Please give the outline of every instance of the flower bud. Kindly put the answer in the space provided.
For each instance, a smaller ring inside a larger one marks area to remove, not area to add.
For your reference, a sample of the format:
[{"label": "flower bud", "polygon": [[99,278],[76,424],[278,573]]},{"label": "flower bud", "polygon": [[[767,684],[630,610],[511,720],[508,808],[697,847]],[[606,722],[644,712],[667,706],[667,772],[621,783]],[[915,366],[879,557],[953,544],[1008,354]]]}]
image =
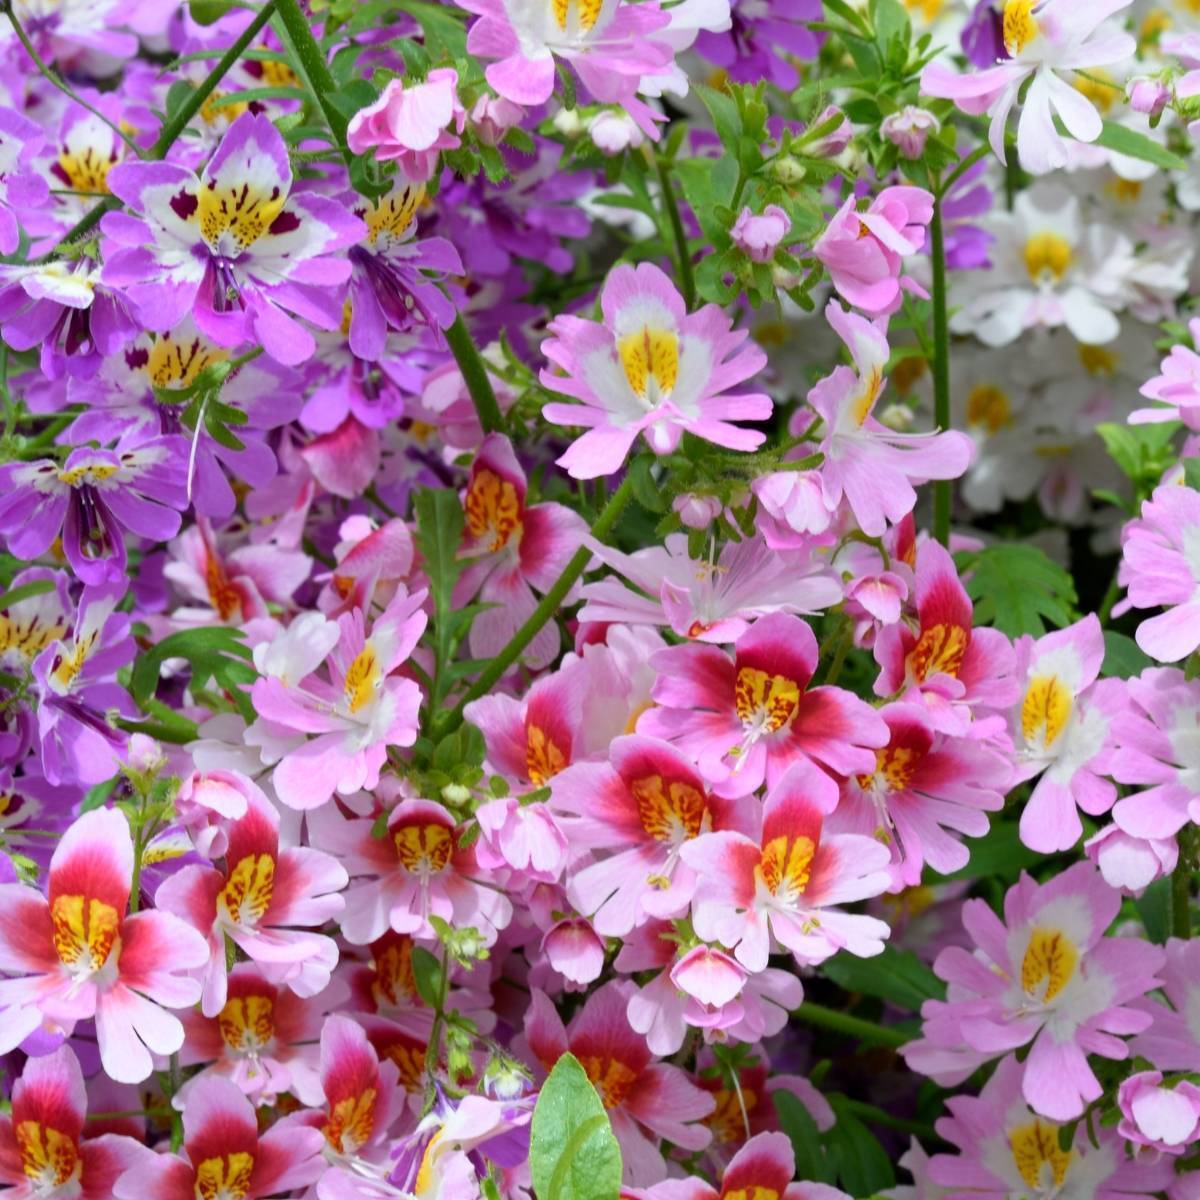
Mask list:
[{"label": "flower bud", "polygon": [[880,127],[881,136],[898,147],[901,155],[909,160],[919,158],[923,152],[928,135],[940,131],[940,122],[931,112],[920,107],[909,105],[885,118]]},{"label": "flower bud", "polygon": [[791,221],[785,211],[776,205],[768,205],[760,215],[755,215],[748,206],[743,208],[731,230],[732,242],[754,262],[765,263],[770,261],[791,228]]},{"label": "flower bud", "polygon": [[849,143],[853,131],[851,124],[842,111],[835,104],[826,107],[812,123],[811,128],[816,129],[826,125],[836,117],[841,117],[840,121],[832,126],[829,132],[825,133],[809,146],[809,150],[815,157],[835,157],[843,152]]},{"label": "flower bud", "polygon": [[617,109],[604,109],[589,120],[587,128],[593,142],[602,153],[608,156],[614,156],[629,148],[636,148],[643,144],[645,138],[643,132],[628,113]]},{"label": "flower bud", "polygon": [[1144,1071],[1131,1076],[1120,1085],[1117,1097],[1118,1105],[1122,1118],[1118,1126],[1118,1133],[1136,1146],[1152,1147],[1165,1154],[1177,1155],[1200,1140],[1200,1089],[1188,1081],[1181,1081],[1173,1087],[1163,1085],[1163,1075],[1157,1071]]},{"label": "flower bud", "polygon": [[794,185],[800,183],[805,177],[807,173],[803,165],[795,158],[789,155],[774,159],[770,165],[770,172],[777,181],[785,185]]},{"label": "flower bud", "polygon": [[525,111],[523,107],[502,97],[493,96],[485,93],[479,96],[468,115],[468,121],[480,141],[487,145],[497,145],[509,129],[519,124],[525,115]]},{"label": "flower bud", "polygon": [[692,494],[685,494],[677,497],[673,502],[673,509],[678,514],[683,525],[692,529],[706,529],[722,510],[722,504],[717,497]]},{"label": "flower bud", "polygon": [[1126,85],[1126,94],[1130,107],[1135,111],[1154,117],[1159,115],[1170,100],[1170,90],[1162,79],[1145,76],[1137,76],[1129,80]]},{"label": "flower bud", "polygon": [[569,139],[578,138],[584,131],[584,122],[577,109],[562,108],[553,116],[552,125],[556,132]]}]

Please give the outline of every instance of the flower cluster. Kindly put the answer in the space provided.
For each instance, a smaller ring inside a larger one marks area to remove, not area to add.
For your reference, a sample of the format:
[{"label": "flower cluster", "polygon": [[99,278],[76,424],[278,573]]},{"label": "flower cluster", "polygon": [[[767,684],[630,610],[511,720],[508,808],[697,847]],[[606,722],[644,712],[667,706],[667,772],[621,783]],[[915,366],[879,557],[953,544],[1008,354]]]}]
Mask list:
[{"label": "flower cluster", "polygon": [[1200,28],[1193,4],[1027,0],[819,5],[813,0],[264,0],[258,3],[12,0],[0,8],[0,1122],[0,1190],[18,1200],[840,1200],[1196,1200],[1200,1166],[1200,938],[1200,321],[1191,295],[1200,193]]}]

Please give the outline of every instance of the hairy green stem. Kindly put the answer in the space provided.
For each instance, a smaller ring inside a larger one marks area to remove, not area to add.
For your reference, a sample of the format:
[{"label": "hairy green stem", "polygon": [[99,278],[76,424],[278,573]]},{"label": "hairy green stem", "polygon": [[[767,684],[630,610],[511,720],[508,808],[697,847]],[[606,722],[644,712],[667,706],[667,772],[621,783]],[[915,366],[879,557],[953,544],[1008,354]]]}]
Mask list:
[{"label": "hairy green stem", "polygon": [[666,164],[659,159],[656,164],[662,199],[671,226],[676,248],[680,283],[686,306],[689,311],[694,308],[696,297],[694,273],[685,231],[674,190]]},{"label": "hairy green stem", "polygon": [[1195,857],[1196,843],[1194,826],[1186,823],[1177,836],[1179,851],[1178,863],[1171,877],[1171,908],[1172,936],[1186,940],[1191,938],[1192,932],[1191,899],[1191,887],[1196,867]]},{"label": "hairy green stem", "polygon": [[807,1023],[865,1041],[897,1048],[911,1040],[902,1032],[813,1002],[805,1001],[793,1013]]},{"label": "hairy green stem", "polygon": [[314,37],[311,28],[311,17],[302,12],[296,0],[275,0],[276,10],[285,35],[295,52],[298,67],[305,86],[314,99],[335,139],[345,161],[349,164],[353,157],[347,146],[346,139],[348,120],[333,104],[330,98],[338,89],[329,67],[326,56]]},{"label": "hairy green stem", "polygon": [[[949,341],[947,312],[945,248],[941,212],[941,196],[935,198],[930,228],[931,242],[934,355],[932,366],[933,372],[935,423],[940,432],[951,428],[949,364]],[[945,547],[949,544],[951,516],[952,482],[948,480],[938,480],[933,483],[933,531],[937,540]]]},{"label": "hairy green stem", "polygon": [[[436,723],[437,737],[443,737],[461,724],[465,705],[488,694],[542,628],[557,612],[566,596],[591,559],[592,551],[584,546],[575,552],[560,577],[544,596],[533,612],[508,643],[480,674],[454,709]],[[591,536],[601,542],[610,534],[632,496],[632,474],[628,471],[621,484],[613,494],[591,528]]]},{"label": "hairy green stem", "polygon": [[445,338],[461,373],[477,413],[481,426],[485,433],[503,431],[504,419],[485,365],[460,312],[450,327],[444,331]]},{"label": "hairy green stem", "polygon": [[[149,160],[161,160],[209,97],[220,81],[236,63],[250,44],[266,25],[274,11],[278,0],[267,0],[254,19],[223,55],[209,74],[187,98],[173,116],[166,122],[154,144],[143,156]],[[92,230],[106,213],[120,207],[120,201],[110,194],[94,205],[41,261],[51,261],[64,247]]]}]

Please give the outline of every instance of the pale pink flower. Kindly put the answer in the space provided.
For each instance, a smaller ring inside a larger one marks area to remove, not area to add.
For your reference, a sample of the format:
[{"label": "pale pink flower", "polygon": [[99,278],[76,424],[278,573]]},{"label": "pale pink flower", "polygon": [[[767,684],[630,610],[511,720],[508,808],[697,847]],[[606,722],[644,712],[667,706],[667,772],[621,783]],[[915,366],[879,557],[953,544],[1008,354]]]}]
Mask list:
[{"label": "pale pink flower", "polygon": [[412,182],[425,182],[434,175],[440,151],[458,149],[466,122],[466,113],[457,95],[458,73],[452,68],[434,68],[425,80],[406,86],[400,79],[392,79],[377,100],[354,115],[347,128],[347,144],[356,155],[373,151],[377,160],[398,162],[400,171]]},{"label": "pale pink flower", "polygon": [[754,263],[769,263],[791,229],[791,220],[780,207],[772,204],[765,207],[761,214],[754,214],[749,206],[744,206],[730,231],[730,239]]},{"label": "pale pink flower", "polygon": [[1180,1155],[1200,1138],[1200,1088],[1184,1079],[1171,1086],[1163,1086],[1163,1074],[1158,1071],[1141,1071],[1122,1081],[1117,1094],[1117,1102],[1122,1118],[1117,1128],[1117,1133],[1136,1146],[1147,1147],[1168,1155]]}]

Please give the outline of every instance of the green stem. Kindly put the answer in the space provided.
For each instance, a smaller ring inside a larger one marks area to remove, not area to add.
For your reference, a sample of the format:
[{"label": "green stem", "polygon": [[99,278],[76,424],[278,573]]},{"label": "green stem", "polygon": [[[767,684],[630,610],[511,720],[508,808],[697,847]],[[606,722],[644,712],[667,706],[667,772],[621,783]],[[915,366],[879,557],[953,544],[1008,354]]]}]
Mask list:
[{"label": "green stem", "polygon": [[807,1023],[865,1041],[897,1048],[907,1043],[910,1039],[904,1033],[806,1000],[793,1013]]},{"label": "green stem", "polygon": [[973,166],[990,152],[990,145],[985,141],[957,165],[941,183],[938,189],[938,195],[944,197],[949,191],[955,182]]},{"label": "green stem", "polygon": [[1186,940],[1191,938],[1192,932],[1191,901],[1191,884],[1196,867],[1195,860],[1195,827],[1188,823],[1179,832],[1177,836],[1179,851],[1178,863],[1171,877],[1171,900],[1172,936]]},{"label": "green stem", "polygon": [[[945,247],[941,215],[941,198],[935,198],[930,228],[931,240],[933,324],[934,345],[933,372],[935,424],[943,432],[951,427],[949,367],[949,342],[947,313]],[[949,545],[951,510],[952,484],[950,480],[938,480],[933,482],[933,529],[936,539],[944,546]]]},{"label": "green stem", "polygon": [[[163,127],[158,138],[144,157],[150,161],[161,160],[209,97],[220,81],[237,62],[250,44],[266,25],[275,9],[278,0],[267,0],[254,19],[221,57],[211,72],[187,98],[173,116]],[[68,244],[77,240],[92,230],[104,215],[120,206],[120,201],[110,194],[94,205],[41,261],[50,261]]]},{"label": "green stem", "polygon": [[[508,643],[480,674],[458,704],[438,725],[437,734],[439,738],[454,730],[462,723],[464,707],[474,700],[488,694],[545,624],[556,614],[564,599],[591,559],[592,551],[584,546],[575,552],[560,577],[544,596],[533,612]],[[598,541],[605,540],[617,522],[632,496],[632,475],[629,471],[591,528],[591,536]]]},{"label": "green stem", "polygon": [[300,72],[307,89],[316,102],[348,166],[353,157],[346,144],[348,120],[332,103],[330,98],[338,89],[327,62],[326,56],[314,37],[311,28],[311,17],[302,12],[296,0],[275,0],[276,9],[286,37],[294,50]]},{"label": "green stem", "polygon": [[460,313],[449,328],[444,331],[445,338],[462,375],[478,416],[482,429],[487,433],[504,431],[504,420],[488,373],[482,358]]},{"label": "green stem", "polygon": [[878,1107],[861,1101],[845,1098],[839,1101],[839,1105],[854,1114],[867,1123],[908,1133],[928,1141],[938,1141],[939,1137],[933,1127],[927,1124],[917,1121],[895,1116]]},{"label": "green stem", "polygon": [[662,198],[672,230],[677,254],[680,283],[686,306],[689,311],[694,307],[696,298],[694,273],[685,231],[677,201],[666,164],[659,159],[656,164]]}]

